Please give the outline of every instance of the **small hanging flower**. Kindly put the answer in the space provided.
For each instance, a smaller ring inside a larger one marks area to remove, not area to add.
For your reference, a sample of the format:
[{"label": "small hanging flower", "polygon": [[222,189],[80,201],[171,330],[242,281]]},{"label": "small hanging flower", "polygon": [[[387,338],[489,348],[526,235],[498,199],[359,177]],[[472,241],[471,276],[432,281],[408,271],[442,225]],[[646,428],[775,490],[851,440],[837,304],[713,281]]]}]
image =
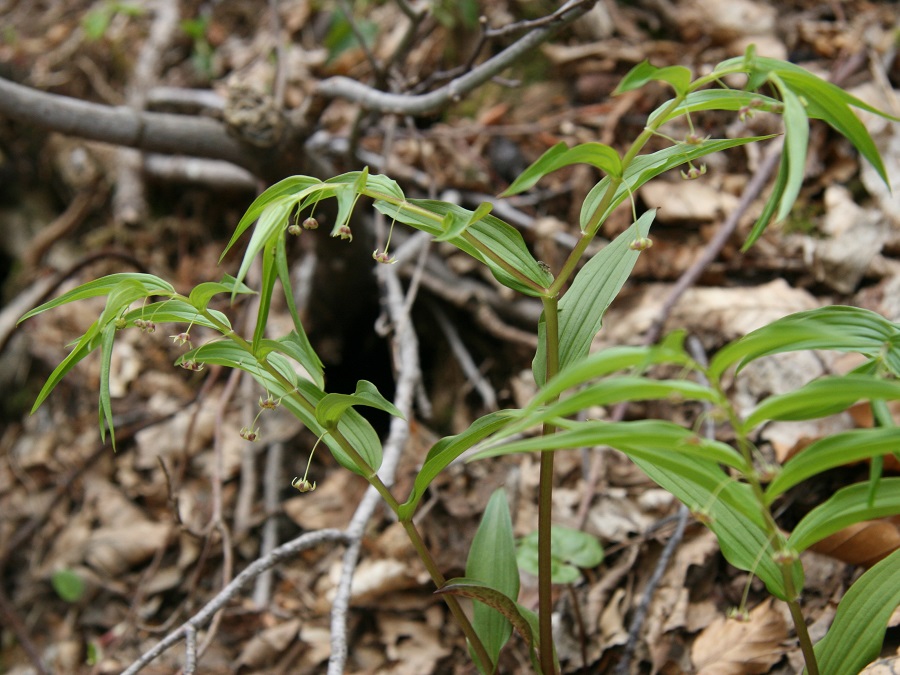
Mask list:
[{"label": "small hanging flower", "polygon": [[702,137],[695,133],[691,132],[685,137],[684,142],[689,145],[701,145],[708,140],[709,140],[710,136]]},{"label": "small hanging flower", "polygon": [[264,409],[273,410],[277,408],[279,404],[279,402],[271,397],[271,395],[267,395],[267,396],[264,400],[261,396],[259,399],[259,404],[260,408]]},{"label": "small hanging flower", "polygon": [[707,170],[706,164],[703,164],[698,168],[692,165],[691,165],[687,172],[681,170],[681,175],[683,179],[688,180],[694,180],[706,174]]},{"label": "small hanging flower", "polygon": [[387,251],[380,252],[377,248],[373,253],[372,257],[376,262],[384,264],[394,264],[396,261],[396,259],[388,254]]},{"label": "small hanging flower", "polygon": [[203,370],[204,364],[197,362],[193,360],[184,360],[178,365],[184,369],[193,372],[199,372]]},{"label": "small hanging flower", "polygon": [[121,330],[127,327],[127,320],[123,317],[119,317],[115,320],[114,324],[117,330]]},{"label": "small hanging flower", "polygon": [[314,230],[319,227],[319,223],[317,219],[311,216],[305,219],[302,223],[303,228],[309,230]]},{"label": "small hanging flower", "polygon": [[301,479],[299,477],[295,477],[290,485],[302,493],[310,492],[315,490],[317,486],[316,481],[311,482],[305,478]]},{"label": "small hanging flower", "polygon": [[140,319],[136,319],[133,324],[143,332],[151,333],[155,332],[156,328],[156,324],[152,321]]},{"label": "small hanging flower", "polygon": [[300,225],[296,223],[292,223],[292,224],[288,226],[287,231],[290,234],[294,236],[299,236],[303,231]]},{"label": "small hanging flower", "polygon": [[190,334],[187,332],[182,332],[176,335],[171,335],[169,336],[173,341],[176,344],[180,346],[187,344],[189,348],[193,348],[190,339]]},{"label": "small hanging flower", "polygon": [[337,236],[344,240],[352,240],[353,236],[350,227],[346,225],[343,225],[338,228],[333,236]]},{"label": "small hanging flower", "polygon": [[653,241],[649,238],[645,237],[641,237],[634,240],[629,244],[629,248],[634,251],[643,251],[653,246]]},{"label": "small hanging flower", "polygon": [[257,440],[259,436],[259,428],[246,427],[242,427],[239,432],[241,437],[245,440],[252,442]]}]

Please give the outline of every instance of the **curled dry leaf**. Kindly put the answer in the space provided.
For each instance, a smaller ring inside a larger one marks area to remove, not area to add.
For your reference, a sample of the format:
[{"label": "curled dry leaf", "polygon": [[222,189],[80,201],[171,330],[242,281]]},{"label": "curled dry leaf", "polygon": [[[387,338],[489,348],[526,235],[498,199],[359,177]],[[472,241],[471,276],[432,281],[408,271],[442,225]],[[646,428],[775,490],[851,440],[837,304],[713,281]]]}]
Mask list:
[{"label": "curled dry leaf", "polygon": [[846,563],[869,567],[875,564],[900,547],[900,529],[898,519],[892,518],[858,523],[851,525],[820,541],[811,548],[817,552],[833,557]]},{"label": "curled dry leaf", "polygon": [[697,638],[692,648],[691,657],[699,675],[745,675],[765,673],[782,658],[786,651],[784,644],[789,637],[787,624],[781,612],[770,599],[751,610],[748,622],[722,617],[708,626]]}]

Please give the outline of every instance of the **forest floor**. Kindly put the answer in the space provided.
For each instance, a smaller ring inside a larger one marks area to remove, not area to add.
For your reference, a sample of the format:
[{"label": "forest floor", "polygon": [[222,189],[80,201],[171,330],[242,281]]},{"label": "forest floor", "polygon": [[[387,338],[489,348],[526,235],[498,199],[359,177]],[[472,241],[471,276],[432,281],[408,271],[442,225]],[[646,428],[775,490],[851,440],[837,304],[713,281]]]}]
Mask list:
[{"label": "forest floor", "polygon": [[[183,290],[237,271],[236,254],[217,262],[244,210],[265,184],[242,171],[197,180],[158,157],[148,158],[138,179],[146,201],[118,203],[122,160],[116,147],[45,132],[0,118],[0,391],[0,673],[33,673],[36,653],[52,673],[118,673],[191,616],[251,562],[302,532],[348,527],[366,485],[320,450],[310,463],[316,491],[298,495],[290,478],[302,475],[316,438],[280,410],[261,418],[261,440],[248,444],[238,433],[256,416],[259,387],[214,368],[194,374],[171,365],[184,349],[166,336],[181,330],[125,331],[117,343],[110,374],[117,447],[101,440],[96,415],[101,362],[93,355],[70,372],[35,415],[28,412],[48,374],[103,307],[92,301],[68,305],[14,327],[17,317],[44,300],[102,274],[149,270]],[[333,101],[319,120],[318,157],[297,159],[292,171],[324,177],[368,165],[397,179],[408,195],[452,198],[473,209],[555,143],[598,141],[623,149],[666,94],[660,85],[612,98],[618,79],[643,59],[704,70],[756,43],[758,53],[799,63],[881,109],[900,115],[900,16],[894,1],[606,0],[510,70],[437,114],[413,118],[361,115],[352,102]],[[678,503],[620,454],[597,447],[558,454],[554,520],[598,537],[605,560],[558,590],[558,649],[564,673],[612,673],[628,652],[631,673],[797,673],[803,665],[785,608],[768,599],[760,582],[724,562],[712,533],[692,518],[679,530]],[[823,125],[813,124],[805,185],[794,214],[744,254],[739,249],[763,201],[744,210],[735,234],[664,319],[664,332],[684,328],[709,351],[782,315],[825,305],[849,303],[900,319],[900,127],[865,116],[895,186],[892,196],[846,142]],[[530,370],[541,303],[516,299],[459,252],[434,243],[423,258],[397,264],[400,278],[418,288],[411,314],[419,341],[424,384],[394,485],[397,494],[406,494],[430,445],[498,407],[525,405],[535,388]],[[280,1],[278,23],[261,1],[185,2],[175,32],[162,52],[154,86],[228,93],[272,76],[276,52],[288,64],[282,97],[287,108],[300,106],[313,80],[335,75],[369,78],[369,58],[352,38],[353,27],[371,37],[371,57],[389,59],[404,21],[396,2],[361,3],[352,27],[331,2]],[[462,638],[396,521],[378,509],[366,529],[351,598],[347,673],[474,673]],[[153,15],[127,3],[0,0],[0,75],[39,89],[111,105],[127,104],[132,73]],[[199,639],[209,641],[197,673],[322,673],[330,651],[330,613],[345,548],[333,541],[302,552],[239,592]],[[358,378],[373,381],[389,399],[393,390],[391,347],[375,328],[385,322],[370,250],[383,246],[384,233],[361,205],[352,243],[327,239],[328,225],[291,245],[307,332],[326,365],[328,391],[351,392]],[[708,158],[709,173],[697,182],[666,175],[636,195],[640,207],[660,207],[649,250],[609,313],[594,347],[640,343],[662,313],[677,280],[699,259],[764,161],[765,147],[748,146]],[[490,494],[505,485],[518,537],[536,529],[536,458],[519,455],[451,467],[430,488],[419,523],[445,576],[462,576],[469,545]],[[538,258],[557,268],[578,230],[579,207],[599,174],[583,165],[558,172],[493,212],[519,227]],[[897,523],[883,521],[805,559],[804,606],[814,637],[823,635],[845,590],[864,567],[900,545]],[[466,60],[479,34],[468,13],[481,4],[493,28],[551,10],[550,3],[435,3],[441,12],[397,69],[413,84]],[[795,356],[754,372],[733,396],[749,402],[825,372],[847,370],[840,358]],[[822,434],[867,422],[848,413],[813,424],[774,424],[756,441],[778,460]],[[782,506],[783,527],[866,468],[850,466],[792,491]],[[660,416],[691,426],[703,411],[670,403],[628,407],[626,417]],[[748,132],[736,115],[696,114],[697,133],[719,137]],[[516,637],[502,657],[501,673],[530,673],[527,647]],[[142,672],[173,673],[185,666],[181,646],[165,653]],[[624,206],[606,225],[609,239],[632,222]],[[536,606],[535,581],[525,574],[519,602]],[[899,616],[884,643],[886,657],[900,646]],[[779,131],[762,115],[747,122],[757,134]],[[246,305],[223,306],[236,326],[246,321]],[[276,22],[291,44],[282,54],[273,47]],[[748,622],[726,619],[747,597]],[[284,306],[273,307],[273,325],[291,325]],[[356,157],[338,151],[350,139]]]}]

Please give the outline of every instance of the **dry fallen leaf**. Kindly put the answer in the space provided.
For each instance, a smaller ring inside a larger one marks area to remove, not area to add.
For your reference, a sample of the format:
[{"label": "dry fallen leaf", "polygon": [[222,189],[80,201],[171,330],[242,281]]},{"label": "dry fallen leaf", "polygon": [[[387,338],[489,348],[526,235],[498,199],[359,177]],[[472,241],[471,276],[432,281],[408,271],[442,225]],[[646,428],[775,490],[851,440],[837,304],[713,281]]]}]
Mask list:
[{"label": "dry fallen leaf", "polygon": [[722,617],[708,626],[698,637],[694,643],[691,654],[698,675],[745,675],[765,673],[782,658],[786,650],[784,643],[788,636],[788,627],[783,615],[774,606],[773,600],[769,599],[752,610],[747,621]]},{"label": "dry fallen leaf", "polygon": [[895,519],[883,519],[853,524],[818,542],[810,548],[817,552],[833,557],[846,563],[870,567],[900,547],[900,531]]}]

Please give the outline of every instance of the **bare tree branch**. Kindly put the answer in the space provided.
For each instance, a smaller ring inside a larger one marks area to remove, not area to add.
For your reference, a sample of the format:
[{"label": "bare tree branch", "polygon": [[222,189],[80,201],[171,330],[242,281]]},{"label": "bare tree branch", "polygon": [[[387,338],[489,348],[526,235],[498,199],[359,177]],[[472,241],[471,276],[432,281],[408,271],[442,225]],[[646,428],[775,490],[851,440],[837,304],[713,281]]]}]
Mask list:
[{"label": "bare tree branch", "polygon": [[0,78],[0,114],[20,122],[69,135],[165,154],[182,154],[215,159],[223,159],[250,169],[254,168],[256,153],[228,134],[224,125],[209,118],[149,112],[138,112],[128,107],[111,107],[44,92]]},{"label": "bare tree branch", "polygon": [[356,102],[365,109],[395,114],[416,115],[431,112],[459,99],[465,94],[483,84],[514,63],[549,37],[557,30],[581,17],[593,6],[594,2],[586,3],[582,0],[570,0],[554,14],[555,20],[530,32],[498,54],[442,87],[429,93],[417,95],[383,92],[346,77],[335,77],[322,81],[316,89],[317,95],[329,98],[340,98]]},{"label": "bare tree branch", "polygon": [[341,542],[347,540],[347,536],[343,531],[335,529],[325,529],[306,533],[274,549],[268,556],[256,560],[239,574],[195,615],[145,653],[127,669],[123,671],[123,675],[134,675],[163,653],[182,640],[188,637],[190,632],[202,627],[246,585],[266,570],[285,560],[291,559],[301,552],[325,542]]}]

